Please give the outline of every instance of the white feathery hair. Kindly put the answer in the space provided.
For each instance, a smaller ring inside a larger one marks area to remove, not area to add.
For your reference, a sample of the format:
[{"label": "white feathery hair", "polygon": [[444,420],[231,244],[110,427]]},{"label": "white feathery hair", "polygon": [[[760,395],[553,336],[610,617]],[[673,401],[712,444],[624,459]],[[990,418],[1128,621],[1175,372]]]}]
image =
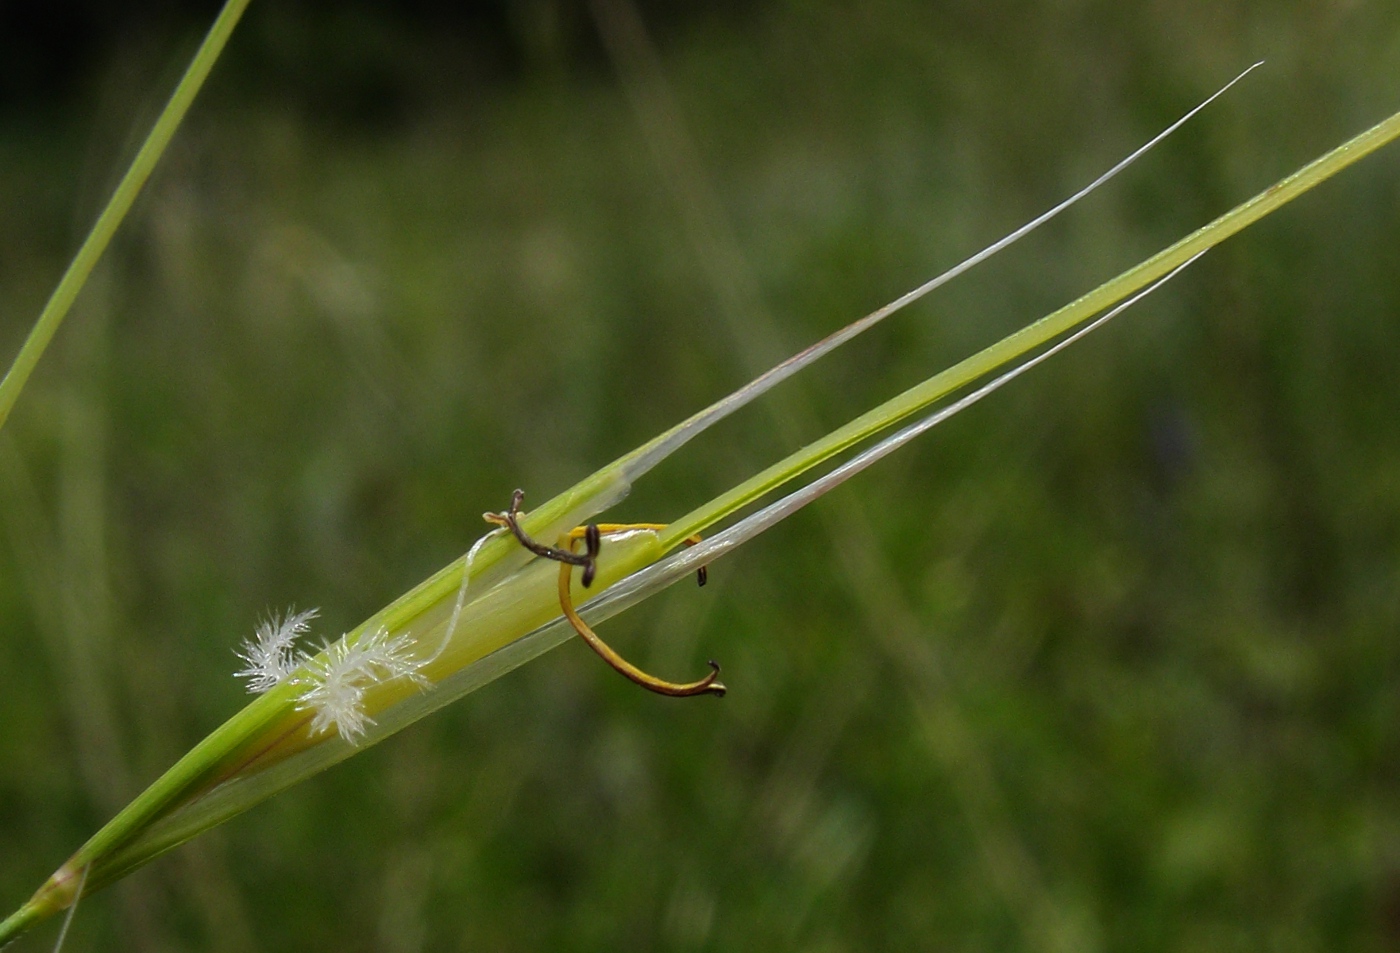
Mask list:
[{"label": "white feathery hair", "polygon": [[343,739],[352,743],[364,734],[366,725],[374,723],[364,710],[365,693],[371,686],[397,678],[408,678],[421,688],[431,687],[429,680],[420,673],[421,664],[411,657],[412,637],[405,633],[390,639],[388,629],[382,626],[353,640],[343,639],[332,644],[324,644],[320,655],[305,662],[305,674],[297,678],[309,686],[297,699],[297,708],[315,712],[310,728],[313,734],[323,733],[334,727]]},{"label": "white feathery hair", "polygon": [[246,664],[243,669],[235,673],[236,677],[248,679],[247,689],[251,693],[265,693],[285,681],[305,660],[304,654],[296,649],[295,643],[299,636],[309,631],[309,622],[320,614],[316,607],[298,613],[290,606],[284,614],[273,612],[259,624],[252,639],[246,640],[235,653]]}]

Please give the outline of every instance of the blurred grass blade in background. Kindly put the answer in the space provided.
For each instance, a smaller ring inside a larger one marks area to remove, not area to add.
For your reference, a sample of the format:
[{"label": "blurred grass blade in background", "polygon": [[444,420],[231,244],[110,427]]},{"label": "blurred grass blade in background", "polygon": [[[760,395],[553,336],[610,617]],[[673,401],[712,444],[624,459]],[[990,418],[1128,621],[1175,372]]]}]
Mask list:
[{"label": "blurred grass blade in background", "polygon": [[20,394],[47,347],[74,303],[91,273],[158,163],[246,8],[250,0],[226,0],[225,4],[129,167],[57,285],[0,384],[0,429],[4,426]]},{"label": "blurred grass blade in background", "polygon": [[[361,624],[212,733],[76,852],[30,900],[0,925],[0,943],[12,939],[34,923],[69,906],[85,877],[88,890],[111,883],[165,851],[331,764],[363,749],[563,640],[553,563],[532,558],[512,539],[494,531],[459,559]],[[591,621],[618,610],[687,572],[700,561],[713,559],[1078,338],[1063,336],[1107,310],[1102,322],[1218,243],[1400,135],[1400,113],[1344,144],[1165,250],[1046,317],[901,394],[682,517],[665,530],[609,539],[599,559],[596,600],[583,608]],[[550,539],[618,502],[642,473],[694,435],[775,382],[777,372],[812,361],[811,349],[523,516],[523,525],[536,538]],[[340,654],[373,645],[404,646],[403,666],[384,679],[357,685],[357,730],[316,722],[304,688]],[[727,519],[773,490],[994,372],[1025,358],[1058,338],[1059,343],[958,401],[898,433],[828,474],[690,551],[660,562],[690,535]]]}]

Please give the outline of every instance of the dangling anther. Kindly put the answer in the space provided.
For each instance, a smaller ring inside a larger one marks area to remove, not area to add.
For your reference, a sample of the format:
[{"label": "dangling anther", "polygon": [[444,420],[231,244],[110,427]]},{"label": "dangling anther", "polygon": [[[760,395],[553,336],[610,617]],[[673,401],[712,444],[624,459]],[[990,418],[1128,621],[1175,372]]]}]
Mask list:
[{"label": "dangling anther", "polygon": [[585,538],[587,562],[584,567],[581,581],[584,588],[590,588],[596,572],[596,560],[601,548],[601,533],[597,524],[589,524],[585,529]]},{"label": "dangling anther", "polygon": [[[674,697],[683,697],[704,694],[725,695],[726,687],[718,681],[721,666],[710,660],[711,673],[699,680],[689,683],[674,683],[651,676],[625,660],[599,637],[576,612],[570,595],[572,567],[583,566],[582,585],[588,588],[595,579],[603,534],[641,530],[660,531],[666,524],[592,524],[577,528],[561,536],[558,546],[551,547],[540,543],[528,535],[519,524],[520,507],[525,493],[518,489],[513,493],[510,508],[502,513],[484,513],[483,518],[491,524],[508,528],[522,546],[539,557],[560,562],[559,597],[563,613],[577,633],[607,663],[625,677],[650,691]],[[703,586],[707,580],[707,568],[702,566],[697,569],[698,584]],[[573,550],[578,539],[585,541],[585,554],[578,554]],[[684,540],[684,545],[691,547],[702,540],[697,534]]]},{"label": "dangling anther", "polygon": [[[712,660],[708,662],[712,671],[700,680],[689,683],[674,683],[651,676],[625,660],[596,634],[578,614],[573,606],[570,589],[572,567],[578,563],[561,560],[559,580],[559,599],[563,613],[580,637],[615,670],[636,684],[656,693],[676,697],[684,697],[704,694],[725,695],[726,687],[718,681],[720,666]],[[591,550],[595,542],[601,539],[599,527],[591,525],[584,530],[584,537]],[[561,545],[572,547],[577,536],[569,534],[561,538]],[[585,579],[592,565],[591,561],[585,568]],[[575,556],[570,548],[568,555]]]},{"label": "dangling anther", "polygon": [[523,489],[516,489],[512,496],[512,501],[508,510],[502,513],[485,512],[482,517],[486,522],[509,528],[521,545],[528,550],[538,556],[570,565],[585,567],[584,580],[585,587],[590,586],[596,571],[595,561],[598,545],[590,544],[590,553],[583,555],[542,544],[530,537],[519,524],[520,505],[523,501],[524,493]]},{"label": "dangling anther", "polygon": [[[575,529],[568,534],[569,546],[574,539],[585,539],[586,550],[584,554],[542,544],[528,535],[519,524],[520,509],[525,492],[518,488],[512,495],[512,501],[508,510],[501,513],[487,512],[482,515],[486,522],[509,529],[523,547],[538,556],[572,566],[584,566],[582,585],[588,589],[596,577],[596,561],[600,551],[602,534],[638,530],[658,531],[665,528],[667,524],[651,523],[619,524],[593,524]],[[697,584],[703,588],[708,579],[707,567],[702,565],[696,570]],[[695,534],[684,540],[683,545],[690,547],[702,541],[701,535]]]},{"label": "dangling anther", "polygon": [[[696,569],[696,578],[698,587],[704,587],[708,580],[708,566],[702,565]],[[688,547],[701,543],[702,539],[699,534],[695,534],[684,540],[684,545]]]},{"label": "dangling anther", "polygon": [[[566,535],[571,546],[574,540],[581,539],[585,541],[588,562],[580,563],[577,555],[569,551],[570,559],[561,561],[576,565],[584,565],[585,569],[582,580],[583,585],[588,589],[596,575],[596,559],[599,553],[603,534],[623,533],[637,531],[660,531],[665,529],[668,524],[654,523],[605,523],[576,528]],[[707,566],[702,565],[696,569],[697,584],[702,587],[706,585],[708,578]],[[702,537],[698,534],[694,534],[682,541],[682,545],[689,547],[702,542]],[[495,514],[486,514],[488,519]]]}]

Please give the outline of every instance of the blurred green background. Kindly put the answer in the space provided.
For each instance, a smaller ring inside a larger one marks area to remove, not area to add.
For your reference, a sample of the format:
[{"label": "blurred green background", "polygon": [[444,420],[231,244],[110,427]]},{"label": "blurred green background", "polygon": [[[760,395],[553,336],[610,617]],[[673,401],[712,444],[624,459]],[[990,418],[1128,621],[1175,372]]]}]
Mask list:
[{"label": "blurred green background", "polygon": [[[507,0],[482,5],[256,2],[172,148],[0,436],[0,905],[11,910],[116,809],[245,702],[232,650],[271,608],[318,605],[333,637],[464,551],[518,485],[537,503],[807,343],[901,293],[1071,193],[1257,58],[1268,64],[1111,187],[1033,238],[862,339],[695,444],[637,487],[616,518],[668,520],[847,418],[1095,285],[1400,107],[1400,6],[1380,0],[758,3]],[[1145,305],[713,568],[708,589],[679,586],[602,629],[623,652],[663,676],[696,677],[716,657],[732,690],[724,701],[659,699],[630,686],[573,643],[167,857],[81,907],[69,950],[1213,950],[1394,949],[1400,937],[1400,157],[1392,147],[1217,250]],[[0,354],[7,363],[213,15],[212,4],[169,2],[129,10],[8,4],[0,124]],[[15,948],[49,949],[52,925]]]}]

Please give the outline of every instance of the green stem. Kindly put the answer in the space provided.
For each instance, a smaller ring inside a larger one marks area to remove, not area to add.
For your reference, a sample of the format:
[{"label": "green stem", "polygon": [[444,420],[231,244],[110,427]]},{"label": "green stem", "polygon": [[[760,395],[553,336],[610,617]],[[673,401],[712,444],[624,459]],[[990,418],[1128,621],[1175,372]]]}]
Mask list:
[{"label": "green stem", "polygon": [[672,550],[688,537],[705,530],[768,493],[875,434],[898,423],[975,380],[1045,344],[1079,324],[1137,292],[1200,253],[1220,243],[1379,148],[1400,136],[1400,112],[1338,147],[1166,249],[1069,304],[902,393],[798,451],[672,523],[660,536],[663,549]]},{"label": "green stem", "polygon": [[250,0],[228,0],[132,163],[52,294],[0,385],[0,429],[4,425],[20,393],[103,253],[154,169],[227,42]]}]

